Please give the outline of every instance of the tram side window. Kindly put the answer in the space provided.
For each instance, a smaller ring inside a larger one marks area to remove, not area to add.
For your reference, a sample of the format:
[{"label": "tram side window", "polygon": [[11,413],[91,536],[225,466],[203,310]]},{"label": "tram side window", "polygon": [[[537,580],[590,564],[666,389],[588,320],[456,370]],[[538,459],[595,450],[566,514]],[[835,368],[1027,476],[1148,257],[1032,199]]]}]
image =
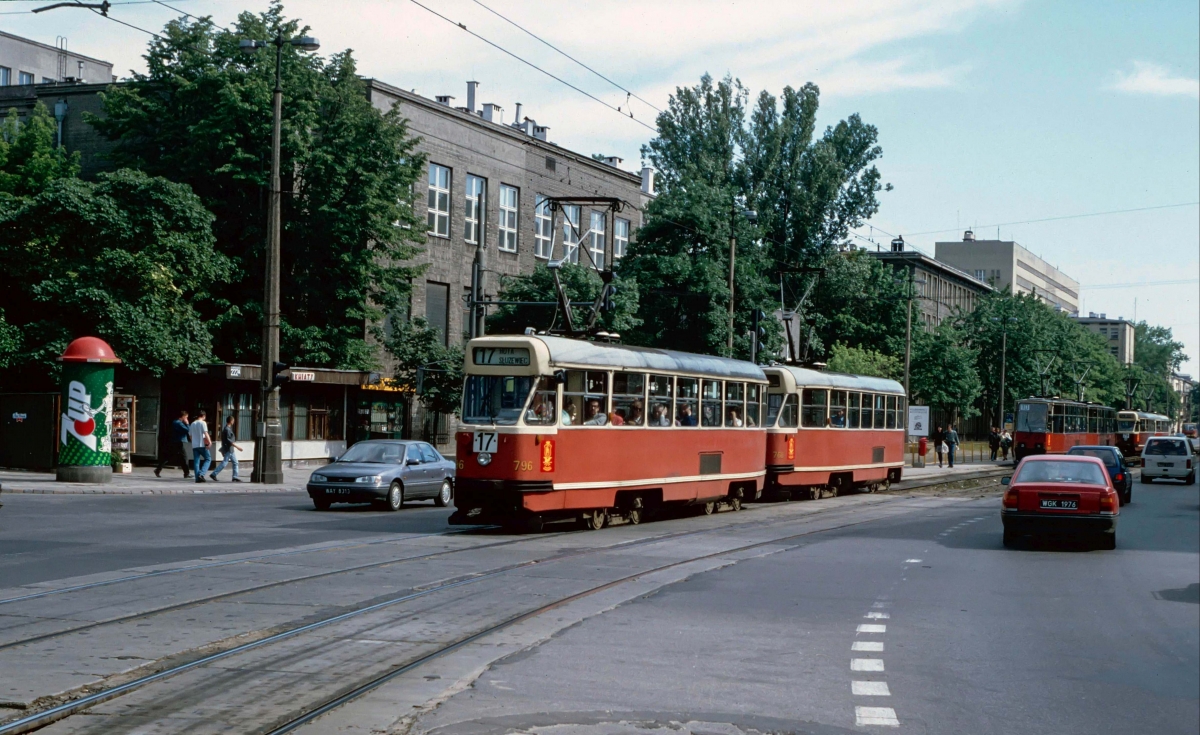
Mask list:
[{"label": "tram side window", "polygon": [[874,429],[883,429],[886,424],[886,396],[881,394],[875,394],[874,421]]},{"label": "tram side window", "polygon": [[567,380],[564,392],[563,415],[564,425],[607,425],[608,381],[608,373],[599,371],[567,371]]},{"label": "tram side window", "polygon": [[824,389],[803,389],[802,393],[801,426],[808,428],[820,428],[826,426],[827,416],[828,390]]},{"label": "tram side window", "polygon": [[780,408],[778,420],[778,426],[782,428],[796,428],[799,422],[798,397],[795,393],[786,396]]},{"label": "tram side window", "polygon": [[693,378],[676,378],[676,409],[675,426],[692,427],[699,425],[698,416],[699,381]]},{"label": "tram side window", "polygon": [[853,429],[860,428],[860,411],[862,395],[855,392],[848,393],[848,414],[847,427]]},{"label": "tram side window", "polygon": [[1098,433],[1099,429],[1099,418],[1095,409],[1088,409],[1088,433]]},{"label": "tram side window", "polygon": [[613,413],[611,418],[613,425],[634,426],[642,426],[645,422],[645,390],[646,376],[642,374],[616,373],[613,379]]},{"label": "tram side window", "polygon": [[724,425],[728,427],[743,427],[747,425],[745,419],[745,383],[735,382],[725,382]]},{"label": "tram side window", "polygon": [[896,396],[887,396],[886,401],[886,429],[896,429]]},{"label": "tram side window", "polygon": [[750,384],[747,386],[746,411],[746,416],[745,425],[748,427],[760,427],[762,390],[762,386],[757,384]]},{"label": "tram side window", "polygon": [[673,399],[673,381],[671,377],[660,375],[649,375],[648,387],[650,411],[649,426],[674,426]]},{"label": "tram side window", "polygon": [[830,425],[835,428],[846,428],[847,396],[847,391],[830,391],[830,406],[829,413]]},{"label": "tram side window", "polygon": [[717,427],[722,426],[722,409],[721,405],[722,395],[722,382],[706,380],[702,382],[701,403],[701,422],[704,427]]},{"label": "tram side window", "polygon": [[896,403],[897,429],[907,429],[905,405],[906,401],[905,396],[898,396],[896,399]]},{"label": "tram side window", "polygon": [[874,394],[864,393],[861,397],[861,413],[860,428],[865,429],[869,429],[873,428],[873,410]]},{"label": "tram side window", "polygon": [[541,376],[537,383],[528,409],[525,415],[525,424],[530,425],[554,425],[559,415],[557,396],[557,387],[553,379],[547,376]]}]

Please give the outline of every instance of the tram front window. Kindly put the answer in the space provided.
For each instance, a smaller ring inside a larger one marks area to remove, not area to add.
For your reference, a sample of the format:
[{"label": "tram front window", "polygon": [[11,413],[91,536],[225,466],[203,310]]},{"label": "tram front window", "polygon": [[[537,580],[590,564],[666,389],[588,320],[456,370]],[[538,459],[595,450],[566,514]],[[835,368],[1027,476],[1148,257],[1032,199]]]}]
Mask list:
[{"label": "tram front window", "polygon": [[1017,425],[1016,430],[1022,432],[1045,433],[1047,429],[1048,405],[1035,403],[1033,404],[1020,404],[1018,410]]},{"label": "tram front window", "polygon": [[469,375],[465,381],[462,420],[467,424],[516,425],[534,384],[534,376],[511,376]]},{"label": "tram front window", "polygon": [[1117,423],[1118,429],[1121,432],[1129,433],[1135,431],[1136,420],[1132,419],[1119,419]]}]

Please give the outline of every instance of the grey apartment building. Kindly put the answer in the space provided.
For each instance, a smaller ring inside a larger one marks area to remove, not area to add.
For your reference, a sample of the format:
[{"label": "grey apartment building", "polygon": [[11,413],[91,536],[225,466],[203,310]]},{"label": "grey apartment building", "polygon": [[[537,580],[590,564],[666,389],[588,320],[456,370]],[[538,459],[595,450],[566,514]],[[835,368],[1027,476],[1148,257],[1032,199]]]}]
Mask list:
[{"label": "grey apartment building", "polygon": [[1090,312],[1087,317],[1078,317],[1076,321],[1091,332],[1099,335],[1106,340],[1110,354],[1124,365],[1132,365],[1135,357],[1135,328],[1132,322],[1123,319],[1123,317],[1108,318],[1106,314]]},{"label": "grey apartment building", "polygon": [[999,289],[1011,288],[1012,293],[1032,294],[1048,304],[1069,314],[1078,314],[1080,286],[1078,282],[1014,241],[988,240],[976,240],[972,231],[968,230],[961,241],[935,243],[935,258]]},{"label": "grey apartment building", "polygon": [[67,49],[66,39],[60,37],[58,46],[53,46],[0,31],[0,86],[44,84],[57,82],[108,83],[115,81],[111,63],[73,52]]},{"label": "grey apartment building", "polygon": [[931,331],[947,318],[959,312],[968,313],[974,310],[980,297],[995,290],[991,285],[955,267],[918,251],[904,249],[902,244],[898,244],[890,251],[876,252],[866,251],[875,257],[891,266],[906,279],[911,279],[913,284],[914,302],[913,323]]}]

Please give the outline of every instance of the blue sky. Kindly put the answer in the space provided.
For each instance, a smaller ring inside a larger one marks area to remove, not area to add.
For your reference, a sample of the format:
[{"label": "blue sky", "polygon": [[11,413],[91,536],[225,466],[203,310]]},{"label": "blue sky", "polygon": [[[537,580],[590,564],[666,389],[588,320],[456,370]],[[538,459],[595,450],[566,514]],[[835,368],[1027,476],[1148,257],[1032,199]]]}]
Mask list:
[{"label": "blue sky", "polygon": [[[1137,318],[1172,328],[1191,358],[1183,371],[1200,375],[1200,207],[1200,130],[1200,6],[1194,2],[1021,2],[1014,0],[865,0],[861,2],[737,2],[710,0],[553,2],[480,0],[575,55],[660,108],[676,86],[693,84],[703,73],[736,75],[754,92],[814,81],[822,88],[822,125],[856,112],[879,128],[884,154],[879,169],[896,190],[885,194],[873,225],[931,253],[937,239],[957,239],[968,225],[981,237],[996,237],[995,223],[1185,203],[1178,208],[1000,227],[1002,239],[1015,239],[1083,283],[1084,310],[1133,318],[1136,298]],[[551,126],[551,139],[574,150],[622,155],[633,170],[649,131],[472,38],[406,0],[357,0],[341,3],[296,0],[285,7],[311,24],[327,51],[354,48],[361,72],[426,95],[453,94],[463,103],[467,78],[481,81],[481,102],[501,103],[510,119],[515,101],[523,102],[525,114]],[[50,43],[65,34],[73,50],[111,60],[119,73],[141,68],[145,35],[85,12],[68,9],[33,15],[0,15],[0,28]],[[611,103],[625,107],[627,95],[568,62],[470,0],[421,0],[425,4]],[[182,10],[226,23],[241,9],[262,10],[264,1],[166,0]],[[176,14],[154,3],[113,6],[112,16],[154,30]],[[634,100],[634,116],[651,123],[654,111]],[[0,11],[37,7],[38,3],[0,1]],[[1115,288],[1099,286],[1128,283],[1157,284]]]}]

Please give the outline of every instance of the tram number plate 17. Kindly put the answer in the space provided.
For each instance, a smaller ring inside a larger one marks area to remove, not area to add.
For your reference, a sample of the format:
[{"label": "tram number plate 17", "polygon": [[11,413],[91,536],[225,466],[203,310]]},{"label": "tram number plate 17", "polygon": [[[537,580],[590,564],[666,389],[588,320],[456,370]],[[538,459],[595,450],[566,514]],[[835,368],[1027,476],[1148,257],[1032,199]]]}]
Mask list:
[{"label": "tram number plate 17", "polygon": [[492,453],[496,452],[498,445],[497,432],[475,431],[473,437],[473,452],[478,453],[483,452]]}]

